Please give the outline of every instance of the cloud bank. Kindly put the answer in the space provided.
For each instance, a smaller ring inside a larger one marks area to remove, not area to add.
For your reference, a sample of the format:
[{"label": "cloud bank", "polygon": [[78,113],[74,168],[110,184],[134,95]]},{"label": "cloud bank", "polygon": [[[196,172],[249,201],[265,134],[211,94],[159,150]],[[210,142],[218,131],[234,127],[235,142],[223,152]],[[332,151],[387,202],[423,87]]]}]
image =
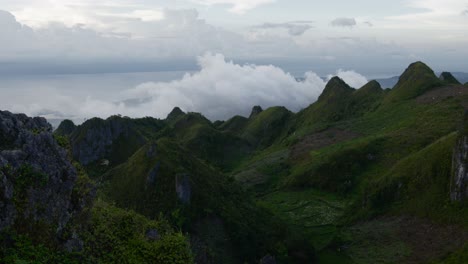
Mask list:
[{"label": "cloud bank", "polygon": [[[42,115],[49,118],[69,118],[80,121],[84,118],[88,118],[96,116],[105,118],[111,115],[120,114],[132,117],[155,116],[163,119],[176,105],[187,111],[200,112],[212,120],[224,120],[238,114],[248,116],[252,105],[260,105],[265,108],[273,106],[284,106],[293,111],[298,111],[316,101],[326,85],[326,81],[313,72],[305,73],[304,81],[298,82],[295,77],[277,67],[270,65],[240,65],[225,59],[223,55],[207,54],[198,58],[200,71],[191,74],[187,73],[180,79],[167,82],[147,82],[119,92],[109,90],[108,96],[102,96],[98,97],[88,96],[80,98],[64,90],[40,87],[28,92],[30,98],[34,98],[34,103],[27,104],[15,103],[13,98],[19,98],[13,90],[9,90],[8,100],[0,100],[9,109],[16,112],[24,112],[30,115]],[[353,71],[346,71],[340,70],[336,74],[352,86],[360,87],[367,82],[366,78]],[[20,89],[17,93],[25,93]]]}]

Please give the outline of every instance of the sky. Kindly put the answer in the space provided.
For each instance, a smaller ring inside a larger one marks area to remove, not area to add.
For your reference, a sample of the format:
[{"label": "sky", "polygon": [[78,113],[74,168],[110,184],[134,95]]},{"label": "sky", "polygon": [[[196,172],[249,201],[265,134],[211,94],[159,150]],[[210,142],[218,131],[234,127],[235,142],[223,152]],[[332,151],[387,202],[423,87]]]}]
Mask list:
[{"label": "sky", "polygon": [[[156,112],[162,117],[175,103],[189,111],[200,111],[215,119],[224,119],[235,113],[246,113],[247,104],[285,105],[294,110],[299,110],[314,101],[324,85],[312,76],[347,75],[354,86],[360,85],[363,80],[400,74],[409,63],[422,60],[437,71],[468,71],[468,0],[404,0],[384,1],[362,0],[349,1],[283,0],[129,0],[100,1],[88,0],[0,0],[0,80],[8,78],[8,85],[0,85],[0,92],[13,94],[15,84],[11,76],[17,76],[18,85],[24,84],[24,76],[99,75],[106,80],[106,74],[127,74],[143,72],[181,72],[170,80],[147,76],[112,93],[120,96],[111,100],[102,93],[83,92],[81,105],[88,104],[102,106],[95,112],[78,106],[66,116],[83,118],[95,115],[107,115],[120,111],[133,117]],[[18,95],[16,100],[0,99],[1,108],[33,114],[68,112],[62,107],[47,109],[40,101],[44,98],[35,98],[27,103]],[[45,77],[37,77],[39,83],[49,89],[54,89],[59,98],[46,100],[50,107],[70,95],[70,90],[64,90],[71,80],[59,78],[63,82],[41,82]],[[246,103],[219,110],[229,97]],[[200,94],[216,94],[214,101],[223,102],[220,106],[201,98]],[[254,81],[237,81],[238,74],[252,77]],[[298,85],[293,77],[304,77],[307,81]],[[193,86],[197,83],[213,89],[209,93],[203,88]],[[129,106],[122,102],[139,102],[137,106]],[[267,98],[268,93],[274,94],[276,98]],[[101,89],[107,92],[110,86]],[[220,69],[231,72],[222,73]]]}]

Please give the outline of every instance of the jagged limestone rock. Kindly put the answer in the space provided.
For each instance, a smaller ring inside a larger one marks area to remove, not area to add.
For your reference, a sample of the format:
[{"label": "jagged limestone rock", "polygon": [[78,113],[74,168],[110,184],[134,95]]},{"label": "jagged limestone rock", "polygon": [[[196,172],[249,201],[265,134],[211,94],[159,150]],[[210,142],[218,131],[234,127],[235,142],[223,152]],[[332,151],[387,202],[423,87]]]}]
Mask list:
[{"label": "jagged limestone rock", "polygon": [[145,144],[146,140],[134,130],[132,123],[129,119],[115,116],[105,120],[94,118],[77,127],[70,137],[72,148],[72,152],[74,159],[78,160],[81,164],[86,166],[95,162],[105,159],[109,160],[111,164],[115,165],[124,161],[127,158],[119,156],[125,156],[118,153],[128,152],[132,153]]},{"label": "jagged limestone rock", "polygon": [[[74,216],[78,216],[92,201],[94,194],[90,192],[89,197],[79,197],[75,191],[77,184],[77,171],[70,162],[66,150],[59,146],[53,137],[51,125],[43,118],[30,118],[23,114],[16,114],[0,111],[0,136],[4,141],[0,148],[0,231],[9,228],[19,228],[24,232],[37,232],[40,226],[40,234],[53,239],[62,239],[62,233]],[[80,245],[75,236],[73,244]],[[80,248],[71,245],[70,248]]]},{"label": "jagged limestone rock", "polygon": [[454,84],[458,85],[462,84],[449,72],[442,72],[439,78],[440,80],[450,84]]},{"label": "jagged limestone rock", "polygon": [[191,195],[191,190],[190,177],[188,174],[182,173],[176,175],[176,192],[178,197],[181,202],[185,204],[189,204],[190,203]]},{"label": "jagged limestone rock", "polygon": [[167,121],[171,121],[175,120],[179,117],[185,114],[179,107],[175,107],[168,115],[166,118]]},{"label": "jagged limestone rock", "polygon": [[262,112],[263,112],[263,110],[261,106],[254,106],[252,109],[251,113],[249,117],[251,119],[253,118]]},{"label": "jagged limestone rock", "polygon": [[59,135],[67,136],[73,133],[76,128],[76,126],[73,122],[73,121],[66,119],[67,120],[63,120],[55,131],[54,133],[58,134]]},{"label": "jagged limestone rock", "polygon": [[451,183],[451,188],[450,197],[452,201],[465,201],[468,197],[468,133],[468,111],[466,111],[464,121],[463,127],[458,140],[455,147],[453,157],[453,172],[452,170],[453,177]]}]

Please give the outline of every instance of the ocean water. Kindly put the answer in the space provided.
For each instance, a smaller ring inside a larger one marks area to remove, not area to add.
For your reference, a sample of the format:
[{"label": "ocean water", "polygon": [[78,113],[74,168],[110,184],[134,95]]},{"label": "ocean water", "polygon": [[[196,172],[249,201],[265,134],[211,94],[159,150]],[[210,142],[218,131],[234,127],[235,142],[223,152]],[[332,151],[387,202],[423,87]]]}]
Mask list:
[{"label": "ocean water", "polygon": [[[83,101],[90,96],[96,99],[101,99],[105,101],[112,101],[121,92],[135,87],[143,83],[150,82],[166,82],[182,78],[186,72],[184,71],[163,71],[161,72],[116,73],[84,74],[72,74],[50,75],[39,74],[35,75],[0,75],[0,110],[6,110],[17,113],[25,113],[29,115],[39,115],[47,118],[50,123],[55,127],[65,118],[70,118],[79,123],[85,121],[68,116],[61,116],[61,113],[53,109],[67,109],[66,103],[70,98],[79,102]],[[60,101],[67,96],[67,100]]]}]

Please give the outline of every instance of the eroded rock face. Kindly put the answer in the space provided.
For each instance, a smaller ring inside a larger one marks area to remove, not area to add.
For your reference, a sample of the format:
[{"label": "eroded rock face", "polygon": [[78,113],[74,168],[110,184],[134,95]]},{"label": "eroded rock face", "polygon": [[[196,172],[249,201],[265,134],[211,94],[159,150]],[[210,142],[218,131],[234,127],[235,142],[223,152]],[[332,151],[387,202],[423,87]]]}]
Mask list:
[{"label": "eroded rock face", "polygon": [[458,142],[454,153],[453,162],[454,163],[453,170],[454,175],[453,176],[452,188],[451,193],[451,197],[452,201],[462,201],[467,199],[468,195],[468,175],[467,166],[468,144],[468,136],[463,136]]},{"label": "eroded rock face", "polygon": [[261,106],[254,106],[252,109],[251,113],[249,117],[251,119],[255,117],[261,113],[263,112],[263,110]]},{"label": "eroded rock face", "polygon": [[73,194],[77,178],[77,172],[68,159],[66,150],[59,146],[53,137],[51,125],[43,118],[30,118],[25,115],[0,111],[0,170],[0,231],[13,226],[18,227],[26,231],[37,228],[35,225],[39,224],[43,227],[49,227],[58,236],[65,228],[73,216],[80,213],[92,198],[77,197]]},{"label": "eroded rock face", "polygon": [[123,142],[131,142],[135,141],[135,146],[132,146],[135,150],[142,146],[146,141],[141,137],[129,139],[130,135],[137,137],[138,134],[133,132],[131,125],[124,118],[116,117],[111,117],[110,119],[104,120],[96,118],[89,120],[75,130],[71,136],[72,150],[74,159],[78,160],[81,164],[86,166],[94,162],[104,159],[110,159],[112,164],[117,161],[110,158],[112,151],[116,152],[120,152],[123,150],[114,150],[113,147],[116,142],[120,140]]},{"label": "eroded rock face", "polygon": [[182,173],[176,175],[176,192],[178,197],[181,202],[185,204],[189,204],[190,203],[191,195],[191,190],[190,177],[188,174]]},{"label": "eroded rock face", "polygon": [[452,201],[466,201],[468,198],[468,134],[468,111],[465,112],[464,125],[463,129],[455,147],[453,157],[453,176],[451,184],[451,191],[450,196]]}]

